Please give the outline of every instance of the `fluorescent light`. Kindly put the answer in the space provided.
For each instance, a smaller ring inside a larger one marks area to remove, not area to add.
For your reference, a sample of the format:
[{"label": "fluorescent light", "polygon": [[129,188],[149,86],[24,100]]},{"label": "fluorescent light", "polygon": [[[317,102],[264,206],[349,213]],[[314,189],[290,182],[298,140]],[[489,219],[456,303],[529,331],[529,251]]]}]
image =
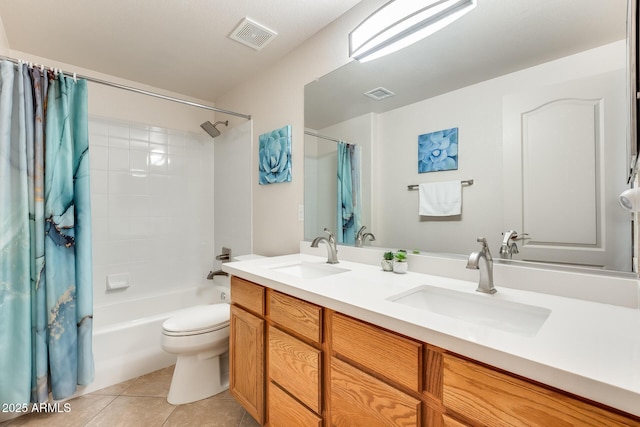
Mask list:
[{"label": "fluorescent light", "polygon": [[367,18],[349,34],[349,56],[363,62],[378,58],[406,47],[432,34],[448,25],[476,7],[478,0],[391,0]]}]

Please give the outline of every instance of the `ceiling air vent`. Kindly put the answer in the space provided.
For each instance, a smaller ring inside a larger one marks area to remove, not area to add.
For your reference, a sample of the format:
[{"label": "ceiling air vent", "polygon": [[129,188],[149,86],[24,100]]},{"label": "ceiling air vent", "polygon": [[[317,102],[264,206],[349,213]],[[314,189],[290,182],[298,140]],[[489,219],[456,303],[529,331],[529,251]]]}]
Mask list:
[{"label": "ceiling air vent", "polygon": [[277,34],[276,32],[255,22],[250,19],[245,17],[229,36],[230,38],[256,50],[260,50],[268,44]]},{"label": "ceiling air vent", "polygon": [[382,87],[379,87],[364,93],[364,95],[373,99],[379,101],[384,99],[395,95],[396,94],[387,89]]}]

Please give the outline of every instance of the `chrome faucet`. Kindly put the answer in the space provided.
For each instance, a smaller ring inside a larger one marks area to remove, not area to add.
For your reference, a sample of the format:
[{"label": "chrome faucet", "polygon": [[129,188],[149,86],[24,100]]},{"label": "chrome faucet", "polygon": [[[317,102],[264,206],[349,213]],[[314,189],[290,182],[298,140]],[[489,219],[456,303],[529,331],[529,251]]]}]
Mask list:
[{"label": "chrome faucet", "polygon": [[376,240],[374,235],[373,234],[369,232],[365,233],[366,226],[362,226],[358,231],[356,235],[355,242],[355,246],[358,247],[362,247],[368,236],[369,237],[371,242]]},{"label": "chrome faucet", "polygon": [[[214,258],[218,261],[221,261],[222,263],[229,262],[232,258],[231,249],[226,247],[222,247],[222,252]],[[211,281],[216,276],[228,276],[228,274],[220,269],[214,271],[210,271],[206,278]]]},{"label": "chrome faucet", "polygon": [[323,242],[327,247],[328,255],[327,263],[331,264],[335,264],[339,263],[337,256],[337,250],[335,236],[325,227],[323,231],[329,235],[329,237],[319,236],[314,239],[311,244],[311,247],[317,248],[319,243],[319,242]]},{"label": "chrome faucet", "polygon": [[227,262],[231,260],[231,249],[226,247],[222,247],[222,253],[216,256],[216,260],[224,262]]},{"label": "chrome faucet", "polygon": [[503,240],[499,252],[500,257],[504,259],[511,259],[513,254],[518,254],[519,252],[517,246],[515,242],[519,237],[517,232],[513,230],[508,230],[503,233]]},{"label": "chrome faucet", "polygon": [[480,271],[479,285],[476,291],[491,294],[497,293],[493,283],[493,261],[486,239],[480,236],[476,241],[482,244],[482,249],[477,252],[473,252],[470,254],[466,268],[473,269],[479,269]]}]

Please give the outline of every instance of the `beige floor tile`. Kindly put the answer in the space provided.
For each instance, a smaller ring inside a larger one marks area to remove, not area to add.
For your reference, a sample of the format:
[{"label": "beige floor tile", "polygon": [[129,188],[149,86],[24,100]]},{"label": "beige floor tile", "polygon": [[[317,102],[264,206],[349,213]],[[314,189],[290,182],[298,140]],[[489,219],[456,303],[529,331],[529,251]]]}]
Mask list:
[{"label": "beige floor tile", "polygon": [[226,391],[219,393],[212,397],[214,399],[222,399],[235,400],[228,389]]},{"label": "beige floor tile", "polygon": [[259,426],[233,398],[228,390],[210,398],[189,404],[175,406],[167,403],[166,398],[173,373],[173,366],[73,399],[69,401],[69,413],[38,413],[28,414],[20,418],[0,423],[0,427],[34,426],[59,427],[81,427],[85,426],[98,427],[104,426],[113,427],[174,427],[204,426],[219,427],[254,427]]},{"label": "beige floor tile", "polygon": [[188,404],[178,406],[169,417],[163,427],[198,427],[202,426],[215,427],[235,427],[239,426],[243,418],[245,411],[238,403],[230,399],[213,397]]},{"label": "beige floor tile", "polygon": [[167,397],[173,374],[174,366],[169,367],[165,368],[137,378],[133,383],[122,392],[122,395],[129,396]]},{"label": "beige floor tile", "polygon": [[80,427],[85,425],[114,400],[115,396],[84,395],[60,404],[60,411],[65,411],[64,403],[68,404],[68,412],[40,413],[36,412],[25,415],[10,422],[9,427],[22,426],[36,427],[40,426],[55,427]]},{"label": "beige floor tile", "polygon": [[260,424],[252,418],[252,416],[245,412],[245,414],[239,426],[240,427],[260,427]]},{"label": "beige floor tile", "polygon": [[133,378],[135,379],[128,380],[118,384],[101,389],[91,393],[95,395],[104,395],[117,396],[121,394],[135,382],[138,378]]},{"label": "beige floor tile", "polygon": [[175,407],[167,403],[165,397],[137,397],[121,396],[116,398],[103,410],[86,425],[93,427],[156,427],[162,426],[165,421],[171,414],[174,411]]}]

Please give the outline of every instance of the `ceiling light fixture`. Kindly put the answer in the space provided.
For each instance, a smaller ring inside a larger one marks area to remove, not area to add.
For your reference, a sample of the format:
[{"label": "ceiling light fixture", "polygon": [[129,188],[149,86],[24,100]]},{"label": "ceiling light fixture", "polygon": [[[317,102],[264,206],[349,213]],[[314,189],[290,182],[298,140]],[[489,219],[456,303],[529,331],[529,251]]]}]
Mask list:
[{"label": "ceiling light fixture", "polygon": [[476,7],[478,0],[392,0],[384,5],[368,17],[349,34],[349,56],[362,62],[378,58],[406,47],[432,34],[448,25]]}]

